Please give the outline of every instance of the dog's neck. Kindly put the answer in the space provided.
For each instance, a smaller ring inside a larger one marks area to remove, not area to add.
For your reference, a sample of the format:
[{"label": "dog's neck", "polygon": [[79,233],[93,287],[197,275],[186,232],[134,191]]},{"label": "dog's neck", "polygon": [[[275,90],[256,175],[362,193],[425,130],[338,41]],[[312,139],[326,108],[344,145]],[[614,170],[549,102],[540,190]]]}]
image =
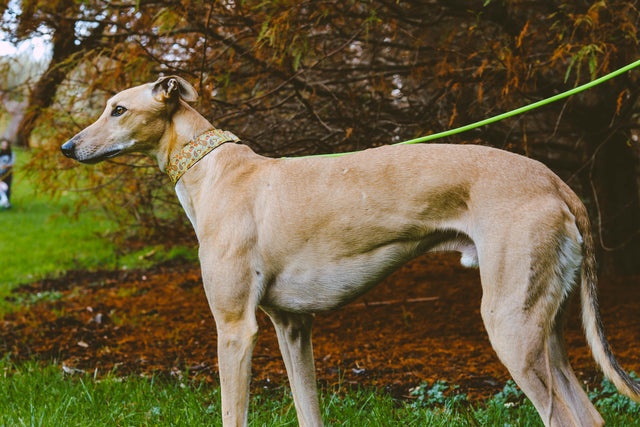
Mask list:
[{"label": "dog's neck", "polygon": [[212,129],[204,132],[192,140],[179,151],[171,156],[166,167],[166,171],[175,187],[177,182],[185,172],[217,147],[227,142],[239,142],[239,138],[230,132],[217,129]]},{"label": "dog's neck", "polygon": [[168,173],[174,184],[179,180],[183,173],[216,147],[225,142],[240,140],[231,133],[218,130],[207,120],[194,109],[185,102],[181,101],[162,137],[154,154],[161,170]]}]

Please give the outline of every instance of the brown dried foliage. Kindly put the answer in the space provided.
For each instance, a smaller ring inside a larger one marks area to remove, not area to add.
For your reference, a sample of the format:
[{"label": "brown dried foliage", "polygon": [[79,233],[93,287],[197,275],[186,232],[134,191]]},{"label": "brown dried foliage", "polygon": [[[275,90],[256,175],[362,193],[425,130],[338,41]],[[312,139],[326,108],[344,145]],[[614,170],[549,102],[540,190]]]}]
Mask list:
[{"label": "brown dried foliage", "polygon": [[[60,279],[42,281],[17,290],[16,297],[59,291],[62,295],[57,301],[36,303],[28,310],[5,315],[0,325],[0,350],[15,360],[27,360],[34,357],[94,373],[158,375],[200,379],[218,384],[215,325],[206,302],[197,265],[174,263],[146,271],[72,272]],[[509,376],[490,346],[480,315],[481,288],[477,271],[461,268],[456,257],[431,255],[417,259],[395,273],[366,296],[338,311],[317,315],[314,330],[314,351],[319,382],[330,385],[353,384],[379,387],[407,397],[409,388],[426,381],[442,380],[458,385],[473,398],[488,397],[501,390]],[[640,288],[634,285],[639,277],[604,281],[601,302],[604,323],[616,355],[625,369],[640,372],[640,354],[635,350],[640,339],[637,310]],[[280,385],[287,379],[274,330],[265,314],[259,313],[260,336],[254,353],[253,370],[254,386]],[[567,341],[572,365],[587,387],[599,386],[601,377],[588,349],[580,324],[580,313],[574,305],[568,317]]]}]

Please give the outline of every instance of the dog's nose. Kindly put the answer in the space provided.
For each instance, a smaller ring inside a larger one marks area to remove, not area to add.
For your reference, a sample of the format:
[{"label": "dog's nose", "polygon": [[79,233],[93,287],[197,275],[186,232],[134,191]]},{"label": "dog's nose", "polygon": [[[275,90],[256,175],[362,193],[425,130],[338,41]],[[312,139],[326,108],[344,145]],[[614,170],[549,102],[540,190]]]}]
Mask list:
[{"label": "dog's nose", "polygon": [[75,143],[73,140],[69,140],[61,146],[61,150],[64,155],[69,158],[74,159],[75,159]]}]

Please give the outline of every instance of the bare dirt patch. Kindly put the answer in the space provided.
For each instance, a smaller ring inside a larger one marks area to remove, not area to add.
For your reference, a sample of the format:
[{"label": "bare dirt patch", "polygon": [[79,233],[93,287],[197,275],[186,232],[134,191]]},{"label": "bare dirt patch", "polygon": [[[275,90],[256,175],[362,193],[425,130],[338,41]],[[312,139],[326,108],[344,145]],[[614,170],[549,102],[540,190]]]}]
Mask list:
[{"label": "bare dirt patch", "polygon": [[[56,280],[45,280],[17,289],[15,297],[41,300],[22,311],[5,315],[0,324],[0,349],[15,360],[36,359],[58,361],[71,368],[100,373],[111,371],[127,374],[190,376],[217,383],[216,335],[214,322],[208,308],[197,265],[175,262],[147,270],[86,272],[76,271]],[[397,395],[407,395],[407,390],[423,381],[443,380],[458,385],[473,398],[488,397],[501,389],[509,376],[490,346],[479,312],[482,293],[477,270],[460,268],[456,256],[432,255],[416,259],[395,273],[366,296],[336,312],[319,314],[315,321],[314,340],[317,374],[320,382],[330,385],[338,382],[383,388]],[[640,277],[601,279],[601,304],[604,323],[615,354],[627,370],[640,372]],[[266,315],[259,313],[260,337],[254,353],[253,371],[254,385],[281,384],[287,379],[274,332]],[[598,384],[601,378],[589,352],[581,329],[577,307],[574,303],[567,321],[567,341],[571,362],[580,379],[590,386]]]}]

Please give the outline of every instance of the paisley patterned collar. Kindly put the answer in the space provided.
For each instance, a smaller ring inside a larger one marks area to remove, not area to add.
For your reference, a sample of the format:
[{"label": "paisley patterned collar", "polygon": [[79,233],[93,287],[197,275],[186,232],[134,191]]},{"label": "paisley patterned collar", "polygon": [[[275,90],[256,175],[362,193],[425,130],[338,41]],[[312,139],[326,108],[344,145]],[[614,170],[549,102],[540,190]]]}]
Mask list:
[{"label": "paisley patterned collar", "polygon": [[209,153],[217,147],[227,142],[239,142],[240,140],[237,136],[230,132],[217,129],[213,129],[205,132],[197,137],[186,145],[183,148],[179,153],[171,157],[167,166],[166,171],[174,185],[175,185],[185,172]]}]

